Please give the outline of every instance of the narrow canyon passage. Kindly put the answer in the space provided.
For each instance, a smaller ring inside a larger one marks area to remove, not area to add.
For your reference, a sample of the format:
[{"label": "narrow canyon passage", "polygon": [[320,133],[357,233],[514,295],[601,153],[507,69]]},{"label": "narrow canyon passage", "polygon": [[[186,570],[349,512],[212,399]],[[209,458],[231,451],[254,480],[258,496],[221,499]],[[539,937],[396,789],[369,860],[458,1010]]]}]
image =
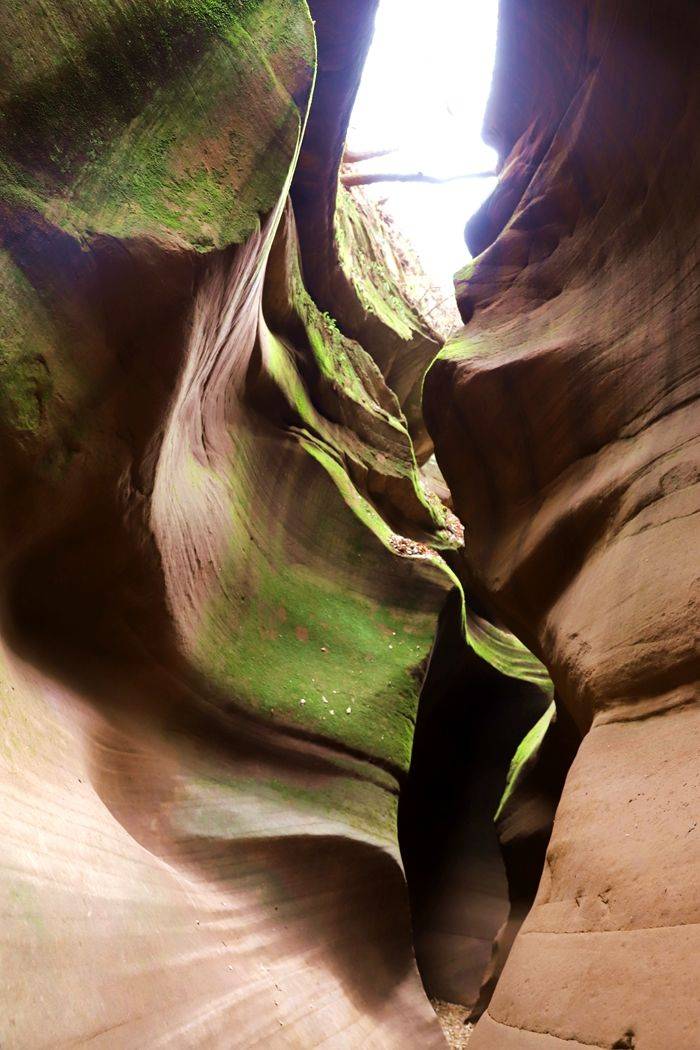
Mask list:
[{"label": "narrow canyon passage", "polygon": [[538,686],[504,676],[465,645],[460,626],[460,605],[455,592],[443,612],[418,709],[411,764],[406,784],[402,789],[399,808],[399,838],[411,904],[414,945],[422,980],[431,998],[466,1006],[465,1017],[475,1005],[497,932],[509,917],[509,889],[494,818],[504,792],[509,766],[520,743],[548,709],[551,699]]},{"label": "narrow canyon passage", "polygon": [[445,1050],[691,1050],[698,1046],[698,601],[700,242],[700,21],[695,4],[610,0],[489,2],[378,0],[32,0],[0,6],[0,973],[0,1046],[13,1050],[147,1048]]},{"label": "narrow canyon passage", "polygon": [[[519,861],[510,876],[520,892],[512,910],[505,862],[494,817],[505,790],[509,767],[519,745],[551,706],[550,690],[502,673],[466,643],[462,623],[462,600],[455,591],[444,608],[419,702],[409,775],[399,797],[399,840],[410,899],[414,948],[423,984],[434,1003],[449,1003],[448,1020],[479,1014],[492,989],[487,974],[504,963],[505,943],[491,961],[495,938],[503,926],[511,939],[534,897],[544,857],[546,834],[519,834],[533,853],[533,873],[521,874]],[[384,0],[378,7],[375,29],[350,121],[341,180],[370,209],[381,209],[388,249],[405,262],[404,282],[420,303],[422,313],[444,337],[460,322],[454,307],[453,273],[470,257],[461,233],[465,218],[477,211],[495,187],[496,153],[482,139],[484,112],[494,69],[497,3],[471,7],[449,0],[436,4],[428,21],[420,5]],[[425,467],[427,483],[450,504],[451,495],[433,458]]]}]

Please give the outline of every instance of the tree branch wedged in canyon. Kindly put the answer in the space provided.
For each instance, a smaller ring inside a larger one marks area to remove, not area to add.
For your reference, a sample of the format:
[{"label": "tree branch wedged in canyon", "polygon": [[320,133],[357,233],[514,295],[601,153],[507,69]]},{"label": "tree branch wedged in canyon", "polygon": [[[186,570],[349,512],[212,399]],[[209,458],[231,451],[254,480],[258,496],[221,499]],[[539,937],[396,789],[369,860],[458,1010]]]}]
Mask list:
[{"label": "tree branch wedged in canyon", "polygon": [[[388,224],[341,176],[347,127],[372,32],[377,0],[339,0],[129,4],[49,2],[9,6],[0,16],[3,89],[0,165],[2,349],[0,356],[0,676],[5,746],[0,763],[5,1000],[0,1042],[18,1046],[191,1044],[326,1047],[445,1045],[415,964],[417,949],[426,985],[471,1007],[496,927],[512,903],[479,1004],[475,1048],[549,1044],[657,1049],[692,1045],[699,1026],[691,981],[697,946],[694,734],[698,675],[691,640],[698,605],[692,529],[697,509],[697,25],[684,4],[659,13],[625,0],[620,6],[503,0],[497,72],[485,127],[503,162],[497,190],[467,227],[475,263],[456,282],[465,328],[446,348],[410,294]],[[516,739],[537,719],[514,758],[497,817],[505,868],[491,819]],[[436,493],[450,495],[430,457],[434,444],[468,537]],[[401,860],[396,823],[399,796],[410,825]]]},{"label": "tree branch wedged in canyon", "polygon": [[362,186],[388,182],[411,183],[438,185],[473,179],[496,178],[496,171],[485,171],[481,172],[464,173],[441,177],[429,175],[422,172],[409,173],[399,172],[391,173],[375,172],[371,173],[353,172],[342,172],[340,178],[341,183],[347,187]]},{"label": "tree branch wedged in canyon", "polygon": [[369,41],[376,3],[314,2],[312,14],[297,2],[126,5],[104,0],[88,4],[15,5],[0,15],[4,110],[0,133],[3,349],[0,355],[0,481],[2,517],[0,680],[6,745],[0,763],[5,999],[0,1041],[12,1045],[229,1045],[232,1030],[244,1045],[444,1045],[416,968],[396,824],[398,795],[408,773],[419,696],[440,613],[449,594],[463,598],[450,564],[461,544],[460,526],[418,472],[432,450],[419,407],[422,376],[442,343],[407,292],[380,215],[337,184],[347,123]]}]

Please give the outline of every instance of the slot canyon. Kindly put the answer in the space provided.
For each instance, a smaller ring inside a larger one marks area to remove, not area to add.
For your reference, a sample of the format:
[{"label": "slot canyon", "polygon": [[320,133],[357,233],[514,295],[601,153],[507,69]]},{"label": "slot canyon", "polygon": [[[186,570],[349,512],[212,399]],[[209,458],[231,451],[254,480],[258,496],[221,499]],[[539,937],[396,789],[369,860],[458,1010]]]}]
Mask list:
[{"label": "slot canyon", "polygon": [[700,675],[700,7],[695,0],[500,0],[495,65],[483,136],[499,155],[496,187],[466,223],[464,265],[454,276],[455,324],[439,323],[418,255],[353,171],[347,135],[381,0],[0,0],[0,918],[0,1050],[200,1048],[344,1050],[700,1050]]}]

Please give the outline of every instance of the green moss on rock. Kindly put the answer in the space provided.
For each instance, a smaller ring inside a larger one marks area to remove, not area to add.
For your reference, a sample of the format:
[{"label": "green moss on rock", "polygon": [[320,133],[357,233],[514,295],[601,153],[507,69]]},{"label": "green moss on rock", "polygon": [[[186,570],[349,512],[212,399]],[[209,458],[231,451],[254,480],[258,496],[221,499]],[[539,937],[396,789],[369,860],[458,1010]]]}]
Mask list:
[{"label": "green moss on rock", "polygon": [[[437,614],[452,583],[440,558],[415,564],[397,556],[390,546],[391,530],[354,488],[340,464],[308,437],[300,436],[298,441],[256,445],[256,473],[274,480],[275,507],[265,504],[271,490],[260,491],[249,476],[239,473],[231,478],[231,551],[218,574],[218,592],[207,605],[199,626],[196,659],[201,669],[248,709],[329,739],[398,768],[408,768],[423,664],[432,646]],[[250,462],[240,448],[237,463]]]},{"label": "green moss on rock", "polygon": [[525,737],[516,751],[509,768],[505,789],[494,818],[496,821],[500,818],[508,802],[515,790],[522,774],[540,747],[547,731],[555,714],[555,705],[553,701],[549,707]]},{"label": "green moss on rock", "polygon": [[311,83],[315,47],[306,5],[297,0],[159,0],[149,5],[93,0],[79,4],[12,4],[0,14],[1,94],[5,101],[0,129],[0,194],[30,203],[68,231],[80,234],[96,229],[119,236],[141,233],[178,235],[200,249],[241,241],[255,228],[259,214],[271,210],[283,188],[301,131],[301,111]]},{"label": "green moss on rock", "polygon": [[50,322],[33,289],[22,273],[4,253],[0,253],[0,423],[22,432],[35,432],[41,426],[44,402],[51,396],[52,382],[47,362],[51,344],[51,327]]},{"label": "green moss on rock", "polygon": [[331,572],[325,577],[299,564],[262,572],[255,586],[237,608],[215,611],[213,615],[225,615],[228,628],[225,648],[213,650],[209,670],[248,706],[321,735],[341,740],[345,745],[405,767],[409,760],[419,684],[414,671],[431,649],[434,631],[434,617],[423,612],[388,607],[333,580]]},{"label": "green moss on rock", "polygon": [[424,326],[405,298],[389,270],[386,258],[378,253],[378,246],[372,236],[365,217],[361,213],[352,195],[340,185],[338,191],[335,230],[339,261],[345,273],[351,281],[362,306],[367,313],[372,314],[403,340],[411,341]]}]

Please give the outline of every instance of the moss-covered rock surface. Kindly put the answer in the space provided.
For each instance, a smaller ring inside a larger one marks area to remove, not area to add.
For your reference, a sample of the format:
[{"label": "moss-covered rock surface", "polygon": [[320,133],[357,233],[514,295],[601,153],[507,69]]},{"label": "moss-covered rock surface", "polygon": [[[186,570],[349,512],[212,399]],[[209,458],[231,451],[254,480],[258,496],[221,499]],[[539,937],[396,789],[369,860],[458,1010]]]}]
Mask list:
[{"label": "moss-covered rock surface", "polygon": [[[447,507],[425,488],[419,466],[429,451],[420,417],[420,381],[438,343],[388,271],[369,215],[333,182],[323,199],[331,221],[321,228],[288,202],[294,171],[313,168],[313,150],[304,136],[310,109],[338,106],[323,63],[314,101],[318,43],[326,56],[330,39],[303,0],[32,0],[4,4],[0,17],[0,692],[6,750],[0,761],[0,894],[7,1009],[0,1018],[0,1045],[207,1046],[245,1046],[440,1046],[442,1038],[415,971],[396,829],[398,793],[409,766],[420,693],[440,611],[459,581],[452,568],[462,535]],[[514,673],[533,670],[510,636],[481,632],[480,651]],[[312,238],[337,267],[322,297],[306,262]],[[336,7],[367,42],[373,4]],[[344,103],[332,142],[342,151]]]}]

